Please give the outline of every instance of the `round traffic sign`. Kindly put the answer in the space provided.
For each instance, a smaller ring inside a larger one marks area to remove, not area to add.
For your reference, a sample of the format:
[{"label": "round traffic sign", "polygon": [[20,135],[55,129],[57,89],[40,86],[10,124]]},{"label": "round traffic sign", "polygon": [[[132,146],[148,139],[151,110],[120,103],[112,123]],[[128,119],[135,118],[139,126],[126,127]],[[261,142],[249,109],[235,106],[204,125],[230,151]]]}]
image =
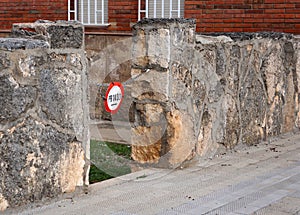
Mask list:
[{"label": "round traffic sign", "polygon": [[111,82],[106,92],[105,100],[104,102],[106,111],[111,113],[114,114],[118,111],[121,105],[123,99],[124,93],[124,89],[121,83],[117,82]]}]

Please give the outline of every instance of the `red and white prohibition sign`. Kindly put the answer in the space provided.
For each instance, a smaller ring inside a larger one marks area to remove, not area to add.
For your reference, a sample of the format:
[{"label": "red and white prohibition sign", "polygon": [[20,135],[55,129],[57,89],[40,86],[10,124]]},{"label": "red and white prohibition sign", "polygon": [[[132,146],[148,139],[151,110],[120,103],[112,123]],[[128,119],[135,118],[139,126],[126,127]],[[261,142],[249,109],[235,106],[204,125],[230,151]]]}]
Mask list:
[{"label": "red and white prohibition sign", "polygon": [[111,82],[106,92],[105,100],[104,103],[106,111],[111,113],[112,114],[116,114],[119,109],[121,105],[124,95],[124,89],[121,83],[119,82]]}]

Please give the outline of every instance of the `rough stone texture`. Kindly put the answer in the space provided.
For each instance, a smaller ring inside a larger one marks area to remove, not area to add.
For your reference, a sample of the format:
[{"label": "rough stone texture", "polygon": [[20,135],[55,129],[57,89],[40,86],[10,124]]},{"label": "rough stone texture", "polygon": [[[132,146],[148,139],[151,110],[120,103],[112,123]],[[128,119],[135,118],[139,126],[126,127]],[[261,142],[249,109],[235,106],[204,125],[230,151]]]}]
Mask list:
[{"label": "rough stone texture", "polygon": [[159,166],[166,167],[175,167],[192,156],[197,141],[193,131],[193,117],[194,117],[192,101],[192,69],[193,51],[195,39],[195,24],[194,20],[177,19],[149,19],[139,22],[134,28],[132,70],[132,74],[133,81],[130,86],[133,99],[135,113],[133,122],[132,133],[132,157],[137,161],[143,163],[155,163]]},{"label": "rough stone texture", "polygon": [[[204,35],[197,35],[195,40],[193,21],[182,19],[166,20],[162,19],[151,19],[140,22],[134,26],[132,71],[133,83],[131,87],[135,105],[135,116],[132,130],[133,158],[141,163],[158,163],[158,165],[173,167],[196,154],[205,155],[216,150],[221,144],[228,148],[232,148],[238,144],[256,144],[270,137],[293,131],[299,128],[299,42],[299,38],[289,34],[264,32],[260,33],[235,33]],[[158,118],[153,114],[154,110],[145,108],[150,104],[154,104],[162,108],[159,124],[148,123],[150,118]],[[149,132],[156,137],[155,141],[149,138]],[[135,138],[142,135],[142,130],[145,138]],[[162,134],[158,140],[158,133]]]},{"label": "rough stone texture", "polygon": [[0,38],[0,49],[4,50],[8,50],[23,49],[29,49],[44,48],[48,48],[49,46],[50,45],[46,42],[41,40],[32,40],[20,38]]},{"label": "rough stone texture", "polygon": [[296,75],[296,61],[297,53],[293,44],[294,39],[291,35],[278,33],[257,33],[247,34],[228,34],[226,40],[224,36],[210,36],[198,35],[197,40],[195,58],[195,77],[197,81],[201,82],[205,85],[206,93],[202,108],[204,111],[202,117],[203,125],[200,133],[202,138],[207,141],[199,141],[197,148],[204,148],[203,146],[208,144],[207,140],[211,140],[212,143],[219,143],[229,147],[233,147],[239,143],[255,144],[272,136],[276,136],[283,133],[292,132],[295,127],[296,115],[298,103],[294,101],[298,94],[298,88],[294,85],[298,83]]},{"label": "rough stone texture", "polygon": [[22,23],[14,24],[13,27],[11,36],[13,37],[22,38],[43,40],[48,42],[51,48],[57,48],[55,49],[64,48],[84,48],[84,36],[83,32],[84,32],[83,26],[79,23],[72,21],[61,21],[53,22],[45,20],[39,20],[34,23]]},{"label": "rough stone texture", "polygon": [[[86,59],[82,43],[81,46],[68,44],[68,49],[64,49],[53,39],[45,41],[30,39],[6,39],[5,43],[0,50],[0,136],[0,212],[8,207],[12,208],[32,202],[56,197],[62,193],[75,191],[76,187],[82,187],[87,183],[88,165],[86,161],[89,157],[88,105],[87,100],[88,92]],[[58,24],[49,23],[43,24],[39,22],[38,26],[50,29],[52,24],[56,30],[80,28],[80,32],[84,31],[82,27],[63,24],[61,28],[56,28]],[[26,44],[34,44],[28,48]],[[55,49],[50,49],[48,43]],[[66,39],[71,41],[73,38]]]}]

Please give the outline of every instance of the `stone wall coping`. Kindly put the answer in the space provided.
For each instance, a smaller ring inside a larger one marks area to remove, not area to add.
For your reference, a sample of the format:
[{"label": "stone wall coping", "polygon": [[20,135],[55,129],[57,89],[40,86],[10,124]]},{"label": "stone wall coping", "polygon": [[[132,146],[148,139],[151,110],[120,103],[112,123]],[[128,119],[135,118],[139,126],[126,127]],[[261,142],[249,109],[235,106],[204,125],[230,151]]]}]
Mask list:
[{"label": "stone wall coping", "polygon": [[222,43],[233,42],[233,41],[230,37],[226,36],[214,36],[200,35],[196,35],[196,43],[207,44]]},{"label": "stone wall coping", "polygon": [[168,25],[166,26],[172,25],[176,23],[181,24],[185,24],[196,25],[196,21],[195,19],[177,18],[170,18],[172,19],[164,18],[150,18],[146,19],[143,19],[134,25],[133,26],[132,28],[135,30],[135,29],[143,27],[147,27],[156,28],[157,25],[163,26],[164,25]]},{"label": "stone wall coping", "polygon": [[60,20],[53,22],[55,21],[43,20],[37,20],[36,22],[32,23],[15,23],[13,24],[13,28],[17,28],[20,27],[25,28],[23,27],[33,28],[37,26],[43,25],[44,26],[51,26],[55,25],[60,26],[70,26],[70,25],[74,27],[83,27],[83,26],[80,22],[76,21],[70,21]]},{"label": "stone wall coping", "polygon": [[28,39],[20,38],[0,38],[0,49],[9,51],[19,49],[29,49],[44,48],[48,48],[50,47],[48,42],[41,40]]},{"label": "stone wall coping", "polygon": [[207,36],[212,37],[225,36],[230,38],[234,41],[240,41],[256,39],[261,39],[266,38],[278,40],[281,39],[293,39],[295,36],[293,34],[277,32],[235,32],[225,33],[219,32],[221,33],[215,33],[201,34],[197,34],[197,36]]}]

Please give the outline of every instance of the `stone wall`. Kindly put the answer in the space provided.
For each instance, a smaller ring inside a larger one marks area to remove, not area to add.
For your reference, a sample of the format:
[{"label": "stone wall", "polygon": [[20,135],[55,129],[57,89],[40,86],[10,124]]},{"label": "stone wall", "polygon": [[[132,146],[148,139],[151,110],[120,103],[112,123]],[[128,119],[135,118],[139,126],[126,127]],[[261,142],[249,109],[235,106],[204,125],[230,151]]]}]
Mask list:
[{"label": "stone wall", "polygon": [[143,163],[158,163],[158,165],[163,167],[174,166],[193,156],[197,138],[194,129],[194,124],[195,112],[193,106],[193,67],[195,36],[195,24],[194,20],[177,19],[150,19],[139,22],[134,28],[132,70],[131,74],[134,81],[130,87],[132,91],[131,94],[133,98],[133,108],[135,113],[132,130],[132,157],[137,161]]},{"label": "stone wall", "polygon": [[75,191],[76,187],[81,187],[88,183],[87,174],[88,170],[89,146],[88,111],[87,98],[88,94],[86,57],[84,51],[83,27],[79,24],[62,22],[58,23],[46,22],[39,22],[32,24],[20,24],[14,26],[12,38],[0,38],[0,164],[0,211],[6,209],[37,201],[56,197],[62,193]]},{"label": "stone wall", "polygon": [[263,140],[285,133],[291,132],[299,127],[298,119],[299,105],[298,98],[299,94],[298,89],[299,75],[297,70],[298,42],[292,35],[279,33],[266,33],[238,34],[232,34],[214,35],[214,37],[201,35],[197,36],[197,42],[195,47],[194,70],[194,82],[200,85],[193,90],[200,91],[206,88],[203,98],[199,100],[198,111],[204,113],[196,120],[201,131],[198,137],[197,152],[202,154],[211,144],[222,144],[229,148],[231,148],[240,143],[251,144],[256,144]]},{"label": "stone wall", "polygon": [[195,20],[176,19],[172,20],[151,19],[140,22],[134,27],[132,76],[135,80],[132,89],[132,95],[134,99],[135,115],[132,129],[133,159],[143,163],[154,163],[160,166],[176,167],[186,160],[192,158],[196,155],[204,155],[210,152],[214,152],[221,144],[230,149],[238,144],[256,144],[271,137],[298,130],[299,125],[299,41],[294,35],[279,33],[235,33],[208,35],[195,35]]}]

